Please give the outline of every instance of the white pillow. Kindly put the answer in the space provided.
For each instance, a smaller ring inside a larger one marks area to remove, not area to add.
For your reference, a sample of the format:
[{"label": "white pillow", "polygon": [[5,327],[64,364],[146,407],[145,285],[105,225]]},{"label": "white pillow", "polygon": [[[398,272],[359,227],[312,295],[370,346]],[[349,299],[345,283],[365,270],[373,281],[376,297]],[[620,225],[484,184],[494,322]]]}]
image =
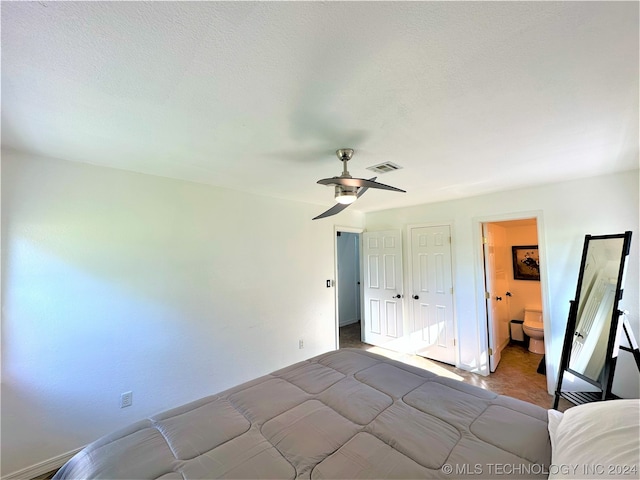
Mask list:
[{"label": "white pillow", "polygon": [[554,410],[549,410],[549,431],[552,447],[552,463],[549,469],[549,479],[569,478],[580,479],[590,478],[607,479],[619,478],[628,479],[637,479],[640,475],[640,399],[628,399],[589,403],[569,408],[563,414]]}]

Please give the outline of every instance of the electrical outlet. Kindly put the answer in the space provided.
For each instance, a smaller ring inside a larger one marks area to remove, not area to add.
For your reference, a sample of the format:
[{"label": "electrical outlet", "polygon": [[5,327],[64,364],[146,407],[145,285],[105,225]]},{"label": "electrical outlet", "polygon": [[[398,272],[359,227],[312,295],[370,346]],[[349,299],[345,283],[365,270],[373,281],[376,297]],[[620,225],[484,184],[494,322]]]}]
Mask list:
[{"label": "electrical outlet", "polygon": [[123,408],[128,407],[132,405],[132,391],[128,391],[121,394],[120,401],[120,408]]},{"label": "electrical outlet", "polygon": [[299,339],[299,349],[303,349],[304,347],[304,341],[303,339]]}]

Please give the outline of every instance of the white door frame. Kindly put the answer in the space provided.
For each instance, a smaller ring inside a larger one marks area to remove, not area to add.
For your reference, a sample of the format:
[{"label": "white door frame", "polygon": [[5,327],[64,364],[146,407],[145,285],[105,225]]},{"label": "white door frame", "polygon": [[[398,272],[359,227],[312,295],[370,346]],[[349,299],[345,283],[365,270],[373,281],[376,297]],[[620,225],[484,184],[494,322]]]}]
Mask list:
[{"label": "white door frame", "polygon": [[547,385],[548,394],[552,394],[555,390],[555,382],[556,372],[553,372],[549,365],[550,361],[548,353],[550,351],[551,327],[548,317],[549,307],[547,262],[543,215],[542,210],[516,212],[472,218],[476,266],[476,293],[478,340],[479,364],[479,373],[489,375],[488,337],[487,322],[487,310],[485,298],[484,263],[484,257],[482,239],[482,224],[524,219],[535,218],[537,223],[538,247],[540,262],[540,282],[545,342],[545,357]]},{"label": "white door frame", "polygon": [[[454,230],[452,221],[446,221],[442,222],[436,222],[413,224],[406,225],[407,253],[403,253],[407,281],[404,283],[408,286],[405,289],[406,292],[411,292],[413,288],[413,268],[411,259],[412,245],[411,230],[415,228],[444,226],[448,226],[451,236],[450,248],[451,260],[451,270],[453,293],[452,310],[453,316],[454,336],[456,340],[456,344],[454,349],[455,355],[455,366],[459,368],[459,349],[460,343],[458,340],[458,325],[456,311],[456,282],[455,273],[456,271],[454,253]],[[414,319],[414,302],[409,302],[409,312],[408,319]]]},{"label": "white door frame", "polygon": [[[359,251],[362,252],[362,233],[364,232],[364,228],[359,228],[339,226],[335,225],[334,228],[333,240],[334,238],[334,276],[335,280],[333,285],[334,289],[335,317],[335,350],[339,350],[339,308],[338,261],[338,251],[337,236],[338,232],[351,233],[359,234],[358,240],[359,242]],[[361,281],[360,288],[360,311],[363,312],[363,286]],[[362,262],[360,262],[360,279],[362,279]]]}]

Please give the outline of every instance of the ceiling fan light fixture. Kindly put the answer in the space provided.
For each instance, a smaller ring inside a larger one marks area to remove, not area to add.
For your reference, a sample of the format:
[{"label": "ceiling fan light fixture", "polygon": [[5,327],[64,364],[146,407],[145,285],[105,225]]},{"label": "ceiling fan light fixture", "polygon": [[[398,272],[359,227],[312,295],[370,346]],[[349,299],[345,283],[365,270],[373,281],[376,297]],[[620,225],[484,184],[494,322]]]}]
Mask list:
[{"label": "ceiling fan light fixture", "polygon": [[347,205],[353,203],[357,198],[357,193],[358,187],[348,187],[336,185],[335,190],[335,199],[338,203]]}]

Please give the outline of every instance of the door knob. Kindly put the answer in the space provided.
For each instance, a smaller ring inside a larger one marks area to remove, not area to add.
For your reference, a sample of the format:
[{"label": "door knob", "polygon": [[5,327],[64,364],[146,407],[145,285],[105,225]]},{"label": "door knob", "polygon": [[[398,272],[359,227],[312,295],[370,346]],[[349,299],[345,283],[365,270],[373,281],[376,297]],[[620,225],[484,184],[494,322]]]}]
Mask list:
[{"label": "door knob", "polygon": [[391,297],[394,298],[399,298],[397,299],[401,298],[401,295],[400,294],[396,294],[398,295]]},{"label": "door knob", "polygon": [[495,297],[496,301],[502,301],[502,297],[498,296]]},{"label": "door knob", "polygon": [[416,300],[420,299],[419,298],[419,296],[417,295],[413,295],[413,297],[412,298]]}]

